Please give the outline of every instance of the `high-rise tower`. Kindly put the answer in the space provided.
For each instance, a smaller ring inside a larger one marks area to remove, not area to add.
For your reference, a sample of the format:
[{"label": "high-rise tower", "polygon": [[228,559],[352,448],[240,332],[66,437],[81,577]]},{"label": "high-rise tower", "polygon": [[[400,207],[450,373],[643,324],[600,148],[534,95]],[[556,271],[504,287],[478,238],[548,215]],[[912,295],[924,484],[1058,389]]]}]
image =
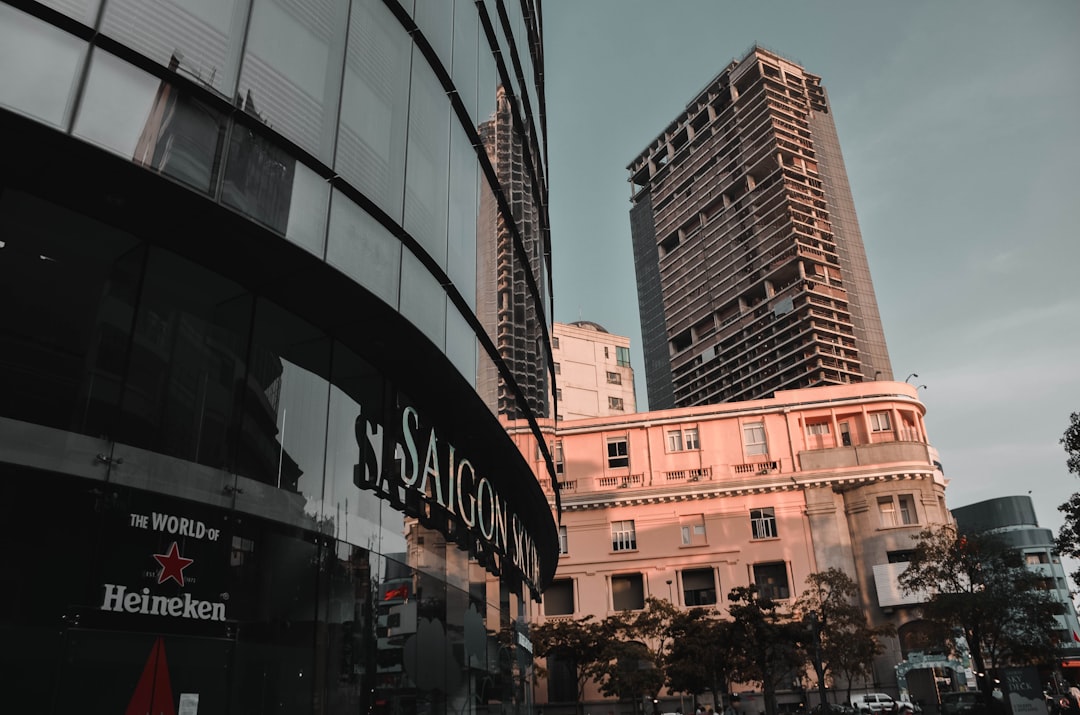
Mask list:
[{"label": "high-rise tower", "polygon": [[650,409],[744,400],[770,396],[775,390],[893,378],[861,235],[828,101],[819,78],[774,53],[757,47],[718,74],[629,166],[632,195],[631,222]]}]

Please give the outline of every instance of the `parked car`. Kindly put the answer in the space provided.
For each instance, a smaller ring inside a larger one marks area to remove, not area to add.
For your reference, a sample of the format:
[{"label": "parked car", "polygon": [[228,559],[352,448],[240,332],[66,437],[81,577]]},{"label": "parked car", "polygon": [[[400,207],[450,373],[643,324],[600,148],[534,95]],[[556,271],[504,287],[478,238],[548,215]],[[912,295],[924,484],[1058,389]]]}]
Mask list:
[{"label": "parked car", "polygon": [[827,703],[825,706],[818,704],[811,709],[811,715],[859,715],[858,711],[849,705],[842,703]]},{"label": "parked car", "polygon": [[912,715],[920,715],[923,711],[922,707],[917,703],[914,702],[909,699],[901,699],[896,701],[898,712],[902,714],[906,712]]},{"label": "parked car", "polygon": [[851,703],[851,707],[861,713],[865,714],[869,713],[873,715],[895,715],[898,711],[897,704],[890,695],[883,693],[866,693],[852,696]]},{"label": "parked car", "polygon": [[992,705],[985,694],[979,691],[966,691],[962,692],[947,692],[940,695],[942,715],[991,715]]}]

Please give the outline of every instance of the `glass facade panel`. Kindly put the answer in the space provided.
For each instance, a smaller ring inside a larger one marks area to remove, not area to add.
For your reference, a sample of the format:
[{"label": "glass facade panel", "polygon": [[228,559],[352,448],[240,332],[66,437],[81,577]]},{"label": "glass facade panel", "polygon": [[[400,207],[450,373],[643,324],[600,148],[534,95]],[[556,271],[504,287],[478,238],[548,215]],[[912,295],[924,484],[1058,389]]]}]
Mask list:
[{"label": "glass facade panel", "polygon": [[479,23],[475,5],[467,2],[455,2],[453,53],[451,74],[455,86],[467,111],[472,118],[474,126],[478,121],[477,105],[477,89],[478,59],[480,32]]},{"label": "glass facade panel", "polygon": [[471,327],[453,304],[447,302],[446,354],[469,384],[475,387],[477,383],[477,340]]},{"label": "glass facade panel", "polygon": [[57,127],[65,126],[73,99],[73,81],[86,55],[86,43],[7,5],[0,4],[0,105],[28,115],[38,120]]},{"label": "glass facade panel", "polygon": [[92,26],[95,24],[101,0],[38,0],[44,5],[52,8],[86,25]]},{"label": "glass facade panel", "polygon": [[347,56],[342,92],[340,127],[335,162],[335,170],[396,221],[401,221],[405,173],[405,151],[408,123],[411,40],[398,21],[380,0],[354,0],[350,14]]},{"label": "glass facade panel", "polygon": [[468,137],[454,120],[451,128],[448,238],[446,270],[451,281],[469,305],[475,310],[476,304],[477,270],[478,188],[478,168],[476,151]]},{"label": "glass facade panel", "polygon": [[[232,468],[238,455],[231,452],[230,435],[236,434],[246,381],[246,360],[252,317],[253,297],[237,285],[166,251],[151,249],[134,327],[134,338],[116,435],[118,441],[223,470]],[[200,286],[198,291],[189,290],[192,285]]]},{"label": "glass facade panel", "polygon": [[438,265],[445,268],[447,251],[447,199],[449,187],[449,129],[450,109],[446,93],[429,66],[418,60],[419,52],[415,49],[414,54],[410,100],[408,144],[408,166],[406,175],[404,227],[435,260]]},{"label": "glass facade panel", "polygon": [[451,55],[455,34],[454,26],[455,22],[455,3],[444,0],[415,0],[414,16],[418,27],[434,50],[440,62],[449,71],[451,67]]},{"label": "glass facade panel", "polygon": [[286,491],[301,494],[312,500],[320,499],[323,489],[324,453],[326,441],[326,419],[328,407],[331,342],[322,332],[263,298],[256,307],[244,398],[244,415],[236,466],[237,473]]},{"label": "glass facade panel", "polygon": [[0,289],[5,307],[0,340],[0,416],[96,436],[109,432],[126,366],[126,354],[143,253],[136,239],[27,193],[10,190],[0,193],[0,235],[4,245],[0,255]]},{"label": "glass facade panel", "polygon": [[103,32],[157,62],[230,99],[234,96],[240,50],[243,45],[243,34],[248,12],[248,1],[242,0],[108,0],[101,26]]},{"label": "glass facade panel", "polygon": [[440,351],[445,352],[447,296],[441,285],[419,260],[410,251],[403,251],[400,308],[401,314],[422,331]]},{"label": "glass facade panel", "polygon": [[76,135],[103,146],[149,169],[178,180],[204,192],[210,192],[220,162],[224,135],[224,119],[205,103],[101,50],[93,52],[90,71],[74,129]]},{"label": "glass facade panel", "polygon": [[242,124],[233,127],[224,174],[221,201],[277,232],[286,236],[312,253],[321,257],[323,253],[328,205],[329,185],[310,169],[295,160],[284,150],[255,130]]},{"label": "glass facade panel", "polygon": [[329,233],[327,243],[327,262],[355,280],[392,307],[397,308],[402,247],[399,241],[374,218],[338,191],[334,191],[332,196]]},{"label": "glass facade panel", "polygon": [[326,476],[322,507],[322,528],[340,540],[371,548],[381,553],[396,553],[406,551],[404,515],[383,499],[363,498],[362,485],[373,480],[372,475],[380,474],[397,456],[386,431],[395,423],[389,420],[387,386],[382,377],[374,367],[346,347],[335,345],[327,438]]},{"label": "glass facade panel", "polygon": [[255,0],[252,9],[240,79],[238,100],[240,107],[328,164],[332,158],[347,27],[348,3],[344,0]]}]

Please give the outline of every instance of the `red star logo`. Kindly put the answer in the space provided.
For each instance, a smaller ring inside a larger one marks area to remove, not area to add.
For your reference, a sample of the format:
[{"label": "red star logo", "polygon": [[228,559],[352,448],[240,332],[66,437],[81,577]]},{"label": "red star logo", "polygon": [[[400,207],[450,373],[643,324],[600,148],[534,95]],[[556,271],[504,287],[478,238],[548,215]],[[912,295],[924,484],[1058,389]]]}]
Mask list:
[{"label": "red star logo", "polygon": [[183,588],[184,582],[183,570],[193,563],[193,559],[185,558],[180,555],[176,542],[172,542],[167,554],[154,554],[153,556],[162,567],[158,580],[159,585],[170,579],[174,580]]}]

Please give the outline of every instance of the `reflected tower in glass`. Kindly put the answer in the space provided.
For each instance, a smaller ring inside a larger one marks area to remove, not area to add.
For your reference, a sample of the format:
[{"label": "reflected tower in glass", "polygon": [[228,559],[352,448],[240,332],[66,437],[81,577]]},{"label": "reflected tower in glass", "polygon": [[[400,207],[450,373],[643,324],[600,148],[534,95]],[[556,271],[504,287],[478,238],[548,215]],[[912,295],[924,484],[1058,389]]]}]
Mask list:
[{"label": "reflected tower in glass", "polygon": [[260,713],[528,712],[532,707],[526,609],[553,577],[558,549],[554,517],[534,472],[505,430],[510,421],[544,441],[551,411],[550,280],[541,24],[534,2],[441,0],[76,0],[65,2],[0,2],[0,294],[0,482],[5,488],[0,527],[8,565],[0,579],[0,666],[7,675],[6,701],[20,711]]}]

